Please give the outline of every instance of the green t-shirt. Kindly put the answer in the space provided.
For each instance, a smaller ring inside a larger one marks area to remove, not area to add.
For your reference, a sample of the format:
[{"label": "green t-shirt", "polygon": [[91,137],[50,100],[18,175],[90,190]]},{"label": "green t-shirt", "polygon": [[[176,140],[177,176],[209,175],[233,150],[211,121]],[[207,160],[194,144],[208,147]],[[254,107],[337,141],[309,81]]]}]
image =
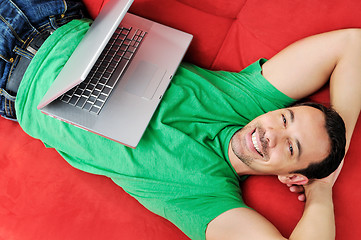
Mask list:
[{"label": "green t-shirt", "polygon": [[42,114],[36,107],[47,90],[89,27],[90,20],[75,20],[55,31],[42,46],[31,63],[21,83],[16,101],[16,110],[19,123],[28,134],[43,141],[49,147],[53,147],[73,166],[84,171],[109,177],[117,184],[151,211],[170,220],[192,239],[205,239],[205,231],[208,223],[222,213],[233,208],[246,207],[242,199],[239,183],[240,179],[228,160],[228,145],[233,134],[254,118],[268,111],[284,107],[290,104],[294,101],[276,89],[261,76],[261,64],[266,60],[260,60],[239,73],[205,70],[190,64],[183,63],[179,68],[136,149],[132,149],[117,143]]}]

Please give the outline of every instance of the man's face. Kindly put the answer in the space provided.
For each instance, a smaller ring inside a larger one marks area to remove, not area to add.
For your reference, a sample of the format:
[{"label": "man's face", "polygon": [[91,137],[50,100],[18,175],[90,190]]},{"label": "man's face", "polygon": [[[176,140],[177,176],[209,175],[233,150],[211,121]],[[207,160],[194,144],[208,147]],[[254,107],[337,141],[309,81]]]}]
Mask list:
[{"label": "man's face", "polygon": [[312,107],[303,106],[289,108],[276,110],[262,115],[253,120],[233,136],[231,142],[232,151],[239,159],[253,170],[261,174],[271,174],[280,175],[287,174],[294,171],[308,167],[310,163],[318,163],[328,156],[330,149],[330,142],[329,137],[325,128],[325,119],[323,113],[319,110]]}]

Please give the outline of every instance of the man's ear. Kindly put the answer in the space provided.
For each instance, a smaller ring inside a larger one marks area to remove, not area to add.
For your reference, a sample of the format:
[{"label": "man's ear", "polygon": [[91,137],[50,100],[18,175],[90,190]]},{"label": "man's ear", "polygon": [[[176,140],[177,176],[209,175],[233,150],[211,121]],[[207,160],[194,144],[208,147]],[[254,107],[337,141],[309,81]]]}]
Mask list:
[{"label": "man's ear", "polygon": [[309,179],[305,176],[301,174],[298,174],[294,173],[296,174],[279,175],[278,176],[279,181],[285,184],[298,185],[304,185],[308,183]]}]

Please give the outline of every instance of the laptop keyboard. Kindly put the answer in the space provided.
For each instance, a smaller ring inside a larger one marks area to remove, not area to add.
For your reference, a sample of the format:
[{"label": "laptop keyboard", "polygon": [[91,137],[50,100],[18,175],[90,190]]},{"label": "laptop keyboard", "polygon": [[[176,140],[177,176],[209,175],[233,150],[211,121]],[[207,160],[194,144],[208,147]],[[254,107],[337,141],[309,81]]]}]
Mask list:
[{"label": "laptop keyboard", "polygon": [[111,38],[96,62],[85,80],[81,83],[61,96],[60,100],[64,102],[83,109],[95,114],[99,114],[119,78],[110,78],[116,69],[120,69],[121,74],[123,74],[125,69],[133,57],[137,49],[146,35],[146,32],[138,29],[133,29],[130,27],[125,27],[119,26]]}]

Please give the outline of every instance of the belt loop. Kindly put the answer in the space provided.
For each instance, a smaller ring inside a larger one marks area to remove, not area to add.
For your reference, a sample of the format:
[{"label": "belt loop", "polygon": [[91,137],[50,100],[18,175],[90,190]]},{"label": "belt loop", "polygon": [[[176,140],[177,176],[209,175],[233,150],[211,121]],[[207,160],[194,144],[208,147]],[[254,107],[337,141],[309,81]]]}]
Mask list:
[{"label": "belt loop", "polygon": [[55,16],[51,16],[49,17],[50,23],[53,29],[57,29],[59,26],[57,25],[56,18]]},{"label": "belt loop", "polygon": [[5,98],[5,110],[6,116],[12,119],[16,119],[15,106],[15,101],[9,100]]},{"label": "belt loop", "polygon": [[17,46],[15,46],[14,50],[13,48],[13,52],[14,52],[19,55],[28,58],[26,59],[32,60],[32,59],[34,56],[34,54],[29,51],[25,50],[22,49]]},{"label": "belt loop", "polygon": [[3,104],[4,108],[5,115],[4,117],[8,119],[16,121],[15,104],[15,100],[17,98],[13,96],[6,92],[4,89],[0,88],[0,92],[1,100],[4,100]]},{"label": "belt loop", "polygon": [[15,101],[16,99],[16,97],[11,95],[11,94],[8,93],[5,89],[1,88],[0,89],[0,96],[3,96],[7,99],[11,101]]}]

